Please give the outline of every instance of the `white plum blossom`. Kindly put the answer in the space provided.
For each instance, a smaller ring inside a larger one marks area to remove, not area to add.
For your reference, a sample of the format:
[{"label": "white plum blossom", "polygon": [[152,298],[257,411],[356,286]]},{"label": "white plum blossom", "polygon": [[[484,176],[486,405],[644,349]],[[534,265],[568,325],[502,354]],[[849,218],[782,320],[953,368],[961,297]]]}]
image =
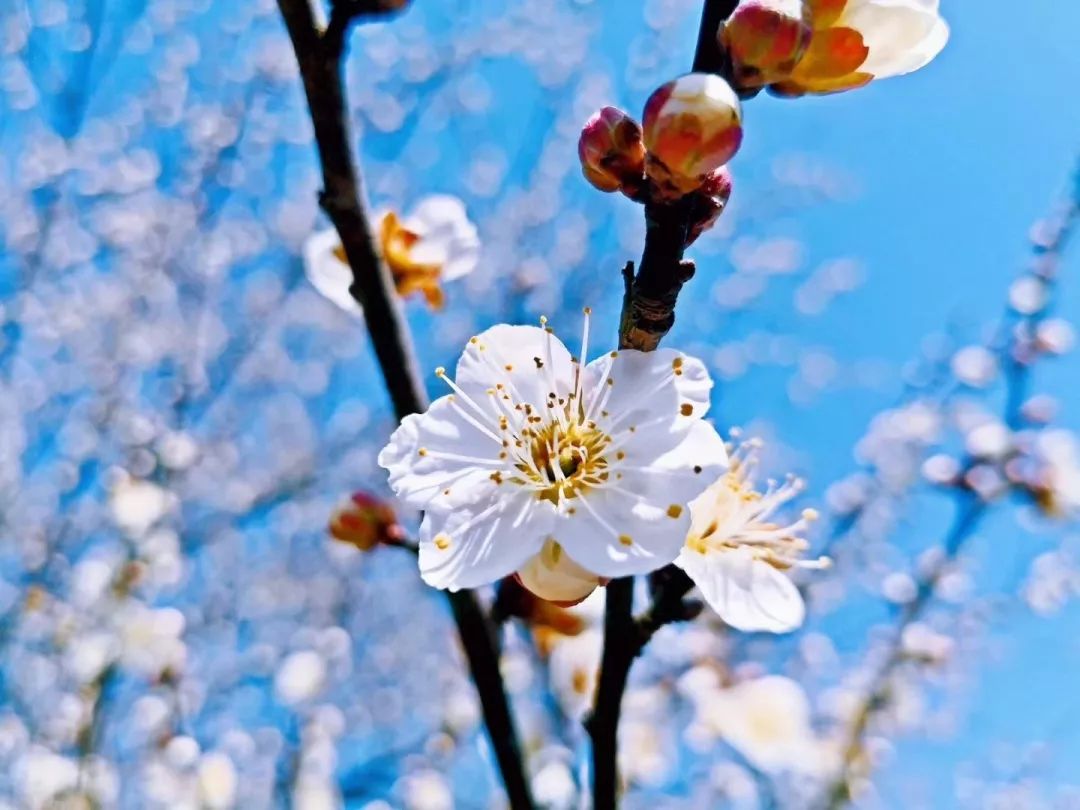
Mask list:
[{"label": "white plum blossom", "polygon": [[[398,292],[403,296],[415,291],[422,291],[434,305],[442,300],[438,282],[458,279],[472,272],[477,266],[481,245],[476,227],[469,219],[463,202],[458,197],[438,194],[421,199],[410,214],[401,221],[393,211],[381,212],[374,217],[376,243],[393,276]],[[318,292],[344,311],[359,316],[362,308],[349,292],[352,276],[337,231],[331,228],[315,233],[308,238],[303,247],[305,270],[308,279]]]},{"label": "white plum blossom", "polygon": [[939,0],[848,0],[837,25],[854,29],[860,33],[870,53],[858,70],[879,79],[908,74],[925,66],[943,50],[949,38],[949,27],[939,13]]},{"label": "white plum blossom", "polygon": [[819,772],[825,768],[826,747],[815,736],[810,723],[810,704],[802,687],[792,679],[782,676],[771,675],[746,681],[702,695],[698,704],[699,722],[704,723],[720,736],[755,768],[769,774],[787,771]]},{"label": "white plum blossom", "polygon": [[689,504],[726,466],[726,449],[715,429],[705,420],[712,382],[702,362],[672,349],[612,351],[585,366],[589,326],[586,318],[580,361],[546,328],[498,325],[471,339],[457,366],[455,382],[440,368],[438,373],[455,392],[436,400],[425,413],[406,417],[379,456],[394,491],[405,504],[426,512],[419,534],[419,560],[422,578],[433,587],[448,589],[478,587],[524,569],[537,554],[559,547],[575,564],[601,578],[646,573],[675,560],[690,524]]},{"label": "white plum blossom", "polygon": [[801,625],[805,616],[803,598],[787,574],[792,567],[820,567],[828,564],[826,560],[805,561],[799,558],[808,545],[801,535],[816,515],[807,509],[797,521],[786,525],[773,522],[774,512],[801,491],[802,482],[794,478],[778,486],[772,483],[763,494],[754,489],[757,442],[748,440],[732,453],[730,470],[691,503],[692,522],[685,545],[676,562],[694,582],[711,608],[730,626],[743,631],[789,632]]},{"label": "white plum blossom", "polygon": [[283,660],[274,678],[274,691],[279,700],[286,705],[298,704],[315,697],[322,689],[326,679],[326,665],[322,657],[314,651],[306,650],[292,653]]},{"label": "white plum blossom", "polygon": [[234,806],[238,785],[238,779],[236,769],[231,759],[225,754],[218,752],[210,752],[201,757],[197,769],[198,789],[201,805],[212,810],[223,810]]},{"label": "white plum blossom", "polygon": [[143,480],[125,474],[114,486],[109,493],[109,507],[114,522],[125,532],[137,536],[144,534],[158,521],[167,514],[171,504],[170,493],[151,481]]},{"label": "white plum blossom", "polygon": [[949,38],[949,27],[939,13],[939,0],[805,0],[813,30],[808,47],[787,77],[773,87],[783,95],[800,95],[804,93],[833,93],[863,86],[874,80],[908,74],[926,66],[943,50]]}]

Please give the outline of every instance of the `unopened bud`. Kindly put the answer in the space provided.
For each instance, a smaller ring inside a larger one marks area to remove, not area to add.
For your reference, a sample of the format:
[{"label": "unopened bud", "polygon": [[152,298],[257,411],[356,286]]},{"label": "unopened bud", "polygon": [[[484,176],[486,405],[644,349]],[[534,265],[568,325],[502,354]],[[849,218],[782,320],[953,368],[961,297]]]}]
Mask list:
[{"label": "unopened bud", "polygon": [[528,561],[515,575],[518,582],[534,595],[541,599],[566,608],[579,603],[606,581],[574,562],[558,543],[548,541],[537,555]]},{"label": "unopened bud", "polygon": [[611,192],[623,189],[635,189],[640,186],[644,173],[645,152],[641,128],[635,120],[619,109],[609,106],[603,108],[590,118],[583,127],[579,140],[579,156],[584,176],[594,186],[602,191]]},{"label": "unopened bud", "polygon": [[330,534],[337,540],[354,546],[363,551],[370,550],[380,543],[397,542],[403,539],[403,531],[398,523],[393,509],[385,502],[365,492],[355,492],[350,499],[333,513],[328,528]]},{"label": "unopened bud", "polygon": [[758,88],[787,78],[809,44],[812,32],[802,0],[742,0],[727,22],[722,26],[718,34],[721,43],[732,59],[735,84],[741,88]]},{"label": "unopened bud", "polygon": [[693,193],[693,202],[691,210],[691,225],[689,229],[686,243],[687,247],[692,244],[706,231],[713,227],[724,211],[732,193],[732,177],[728,168],[724,167],[709,174],[698,190]]},{"label": "unopened bud", "polygon": [[679,196],[698,189],[710,173],[727,163],[737,152],[742,140],[741,111],[739,100],[731,86],[721,77],[712,74],[692,73],[669,82],[658,88],[646,102],[643,120],[644,143],[648,151],[646,170],[661,196]]}]

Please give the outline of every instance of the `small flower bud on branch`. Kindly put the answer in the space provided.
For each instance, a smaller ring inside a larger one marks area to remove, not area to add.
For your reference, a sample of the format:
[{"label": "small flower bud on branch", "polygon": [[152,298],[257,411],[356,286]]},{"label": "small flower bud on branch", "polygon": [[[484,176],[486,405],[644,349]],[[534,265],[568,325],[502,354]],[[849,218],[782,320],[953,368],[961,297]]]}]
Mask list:
[{"label": "small flower bud on branch", "polygon": [[583,174],[594,187],[605,192],[622,191],[633,197],[641,187],[644,175],[645,152],[641,128],[637,122],[624,112],[614,107],[605,106],[588,120],[582,129],[578,148]]},{"label": "small flower bud on branch", "polygon": [[718,76],[694,73],[686,75],[662,85],[650,96],[645,106],[643,120],[644,143],[648,151],[646,173],[656,188],[654,200],[673,200],[700,188],[709,174],[727,163],[737,152],[742,141],[741,108],[737,94],[726,81]]},{"label": "small flower bud on branch", "polygon": [[732,16],[719,30],[718,38],[732,60],[734,83],[739,90],[760,88],[787,78],[809,45],[812,31],[809,22],[809,11],[805,9],[801,0],[743,0]]},{"label": "small flower bud on branch", "polygon": [[393,509],[385,502],[365,492],[355,492],[347,502],[333,513],[328,528],[329,532],[334,539],[353,546],[362,551],[369,551],[380,544],[398,544],[405,538],[405,534],[398,522]]}]

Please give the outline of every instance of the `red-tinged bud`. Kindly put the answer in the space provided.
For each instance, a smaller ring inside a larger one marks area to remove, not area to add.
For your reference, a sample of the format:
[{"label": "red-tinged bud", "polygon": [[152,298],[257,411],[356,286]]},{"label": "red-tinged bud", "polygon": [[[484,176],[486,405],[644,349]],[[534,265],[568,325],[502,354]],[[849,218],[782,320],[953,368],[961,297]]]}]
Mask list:
[{"label": "red-tinged bud", "polygon": [[723,78],[710,74],[692,73],[667,83],[655,91],[646,103],[643,120],[644,143],[648,151],[646,171],[656,190],[658,197],[672,199],[698,189],[710,173],[727,163],[737,152],[742,140],[741,107],[736,93]]},{"label": "red-tinged bud", "polygon": [[725,167],[710,174],[702,185],[694,194],[694,199],[691,211],[691,225],[686,243],[688,247],[706,231],[712,228],[723,213],[731,196],[733,186],[731,172]]},{"label": "red-tinged bud", "polygon": [[812,29],[809,23],[809,11],[805,9],[802,0],[743,0],[717,34],[721,43],[732,59],[735,83],[738,87],[754,89],[787,79],[810,43]]},{"label": "red-tinged bud", "polygon": [[627,187],[636,188],[640,186],[644,173],[645,149],[643,144],[641,128],[636,121],[619,109],[610,106],[603,108],[585,123],[579,139],[579,156],[583,173],[587,180],[600,191],[613,192]]},{"label": "red-tinged bud", "polygon": [[382,543],[395,543],[404,539],[404,532],[398,523],[393,509],[383,501],[365,492],[355,492],[350,499],[333,513],[328,528],[329,532],[336,540],[352,545],[361,550],[367,551]]}]

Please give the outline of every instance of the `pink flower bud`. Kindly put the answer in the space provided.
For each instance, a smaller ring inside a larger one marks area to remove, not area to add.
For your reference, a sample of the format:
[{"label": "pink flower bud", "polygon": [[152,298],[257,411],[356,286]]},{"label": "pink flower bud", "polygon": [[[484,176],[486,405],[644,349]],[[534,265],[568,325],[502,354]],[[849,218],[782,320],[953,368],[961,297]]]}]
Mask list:
[{"label": "pink flower bud", "polygon": [[701,186],[707,175],[728,162],[737,152],[742,140],[741,107],[735,92],[725,80],[716,75],[693,73],[664,84],[653,93],[646,103],[644,113],[644,142],[648,152],[646,170],[650,178],[659,188],[660,196],[676,196],[693,191]]},{"label": "pink flower bud", "polygon": [[355,492],[348,501],[333,513],[328,528],[331,536],[340,541],[354,546],[366,552],[382,542],[399,542],[403,537],[403,531],[398,524],[394,510],[385,502],[365,492]]},{"label": "pink flower bud", "polygon": [[579,156],[584,175],[589,182],[601,191],[612,192],[622,188],[639,186],[644,173],[645,150],[642,140],[642,132],[638,123],[621,110],[610,106],[600,109],[583,127],[579,141]]},{"label": "pink flower bud", "polygon": [[701,187],[694,193],[691,224],[688,234],[686,245],[690,245],[706,231],[713,227],[725,209],[732,192],[732,179],[730,171],[725,166],[708,175]]},{"label": "pink flower bud", "polygon": [[756,88],[787,79],[810,42],[812,31],[802,0],[743,0],[717,35],[732,59],[736,84],[743,88]]}]

